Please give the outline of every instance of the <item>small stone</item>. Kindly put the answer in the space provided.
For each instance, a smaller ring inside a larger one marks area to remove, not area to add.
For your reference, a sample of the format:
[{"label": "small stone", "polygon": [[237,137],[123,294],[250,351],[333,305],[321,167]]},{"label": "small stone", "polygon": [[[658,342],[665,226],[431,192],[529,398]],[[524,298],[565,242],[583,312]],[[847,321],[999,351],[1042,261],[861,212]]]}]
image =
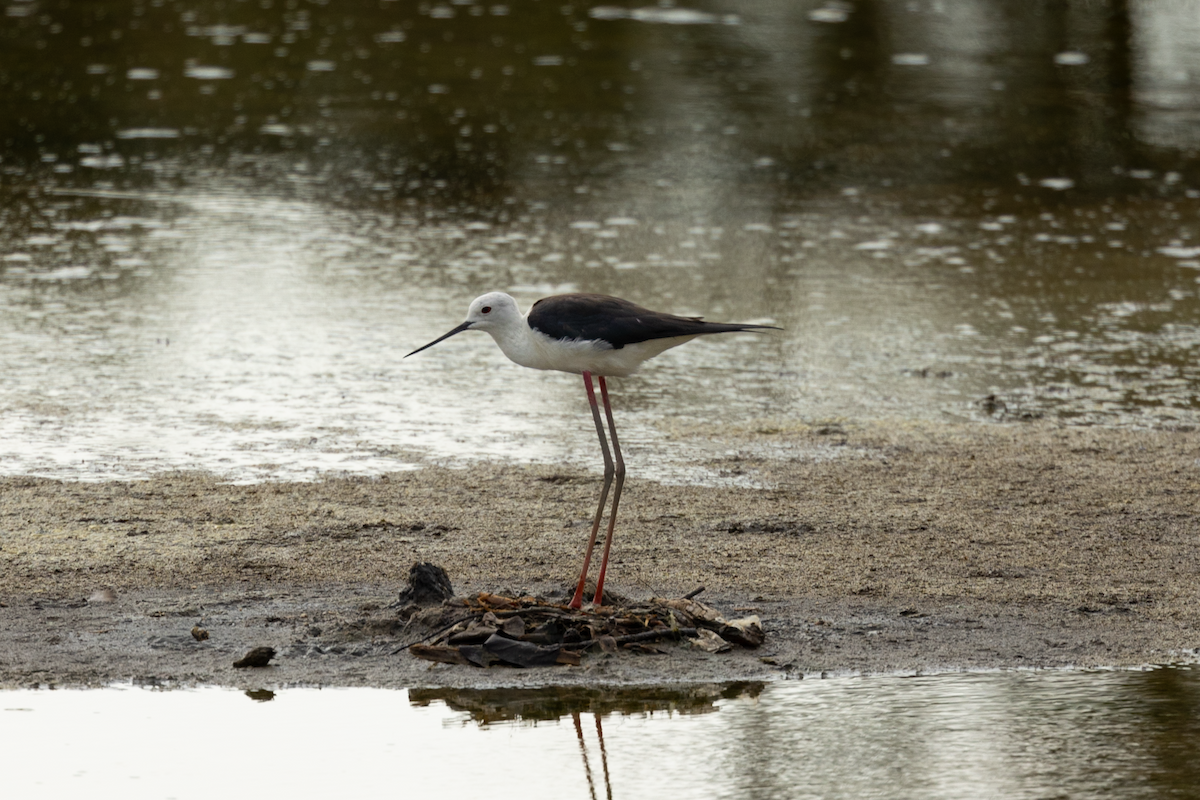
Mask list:
[{"label": "small stone", "polygon": [[117,598],[115,592],[109,588],[103,588],[97,590],[90,595],[87,600],[88,604],[103,603],[110,603],[115,602]]},{"label": "small stone", "polygon": [[256,647],[245,654],[243,658],[233,663],[234,668],[259,668],[268,666],[271,659],[275,656],[276,652],[272,647]]}]

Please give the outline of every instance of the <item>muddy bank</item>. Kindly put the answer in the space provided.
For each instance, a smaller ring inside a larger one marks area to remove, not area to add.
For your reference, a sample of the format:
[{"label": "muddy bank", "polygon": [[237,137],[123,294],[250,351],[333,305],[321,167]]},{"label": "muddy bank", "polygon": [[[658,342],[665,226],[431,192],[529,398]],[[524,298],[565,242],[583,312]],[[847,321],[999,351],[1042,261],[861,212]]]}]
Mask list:
[{"label": "muddy bank", "polygon": [[[675,645],[663,655],[589,655],[580,667],[516,669],[433,665],[393,651],[412,638],[393,603],[414,560],[444,565],[460,594],[482,591],[562,597],[580,556],[599,482],[596,475],[536,467],[481,465],[464,470],[428,469],[371,479],[235,486],[201,474],[172,474],[136,483],[68,483],[20,477],[0,480],[0,686],[90,684],[129,679],[246,685],[283,684],[442,686],[733,680],[831,672],[1075,666],[1126,666],[1193,658],[1200,638],[1200,434],[1189,431],[1124,431],[1030,427],[823,428],[743,433],[716,469],[762,488],[671,486],[629,480],[610,577],[614,589],[633,598],[676,597],[705,585],[704,601],[733,616],[752,612],[762,618],[768,639],[761,649],[714,655]],[[273,646],[279,654],[266,670],[236,670],[230,665],[250,647]],[[190,636],[195,624],[211,632],[206,642]]]}]

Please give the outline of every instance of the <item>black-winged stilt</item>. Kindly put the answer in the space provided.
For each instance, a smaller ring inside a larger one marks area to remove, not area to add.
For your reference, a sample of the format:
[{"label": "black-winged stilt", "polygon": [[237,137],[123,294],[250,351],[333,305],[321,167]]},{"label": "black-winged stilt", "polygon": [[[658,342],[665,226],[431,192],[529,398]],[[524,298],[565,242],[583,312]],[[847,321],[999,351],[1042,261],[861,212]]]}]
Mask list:
[{"label": "black-winged stilt", "polygon": [[[557,295],[538,300],[526,315],[521,315],[515,300],[505,293],[492,292],[476,298],[470,305],[466,320],[446,334],[404,356],[411,356],[465,330],[479,330],[489,333],[509,360],[525,367],[582,374],[605,463],[604,480],[587,547],[579,581],[570,607],[580,608],[591,559],[610,489],[614,491],[593,603],[602,605],[604,581],[626,469],[620,450],[605,378],[629,376],[650,358],[701,335],[776,328],[768,325],[717,323],[648,310],[629,301],[605,295],[580,293]],[[592,379],[597,376],[612,446],[610,453]]]}]

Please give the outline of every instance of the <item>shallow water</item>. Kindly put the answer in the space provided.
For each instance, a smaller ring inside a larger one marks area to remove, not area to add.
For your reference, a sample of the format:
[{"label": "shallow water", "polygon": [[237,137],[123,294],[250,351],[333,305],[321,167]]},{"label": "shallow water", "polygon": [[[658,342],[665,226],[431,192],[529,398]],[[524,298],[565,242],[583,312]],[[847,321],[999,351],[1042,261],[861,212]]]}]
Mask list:
[{"label": "shallow water", "polygon": [[82,691],[29,690],[0,693],[0,743],[5,754],[6,792],[25,798],[70,796],[184,798],[221,794],[298,796],[335,795],[384,796],[466,791],[496,797],[866,798],[870,797],[1127,798],[1200,797],[1200,683],[1193,668],[1163,668],[1137,672],[1035,672],[817,679],[770,684],[669,688],[459,691],[290,688],[242,692],[225,689],[155,690],[149,687]]},{"label": "shallow water", "polygon": [[526,304],[551,291],[611,292],[663,310],[783,326],[783,333],[710,340],[669,352],[616,389],[631,465],[641,476],[716,480],[695,465],[723,450],[722,429],[778,428],[781,422],[1054,419],[1072,424],[1195,425],[1200,414],[1200,243],[1196,242],[1200,189],[1200,3],[858,2],[667,3],[645,7],[560,4],[237,2],[220,5],[123,2],[39,4],[12,0],[0,22],[0,463],[0,471],[75,478],[135,477],[172,468],[207,468],[240,480],[379,473],[434,461],[497,458],[595,464],[594,444],[577,378],[513,367],[484,335],[458,337],[406,362],[399,357],[458,323],[475,294],[502,288]]}]

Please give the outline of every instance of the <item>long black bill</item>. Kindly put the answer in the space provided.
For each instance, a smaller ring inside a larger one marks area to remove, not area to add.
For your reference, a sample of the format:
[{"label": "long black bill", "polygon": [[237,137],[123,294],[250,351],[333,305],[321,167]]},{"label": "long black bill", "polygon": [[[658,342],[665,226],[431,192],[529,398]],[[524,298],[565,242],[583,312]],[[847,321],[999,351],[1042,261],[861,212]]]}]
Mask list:
[{"label": "long black bill", "polygon": [[461,324],[447,333],[422,347],[415,350],[407,354],[405,358],[420,352],[431,347],[436,344],[454,335],[470,329],[471,323],[469,321]]}]

